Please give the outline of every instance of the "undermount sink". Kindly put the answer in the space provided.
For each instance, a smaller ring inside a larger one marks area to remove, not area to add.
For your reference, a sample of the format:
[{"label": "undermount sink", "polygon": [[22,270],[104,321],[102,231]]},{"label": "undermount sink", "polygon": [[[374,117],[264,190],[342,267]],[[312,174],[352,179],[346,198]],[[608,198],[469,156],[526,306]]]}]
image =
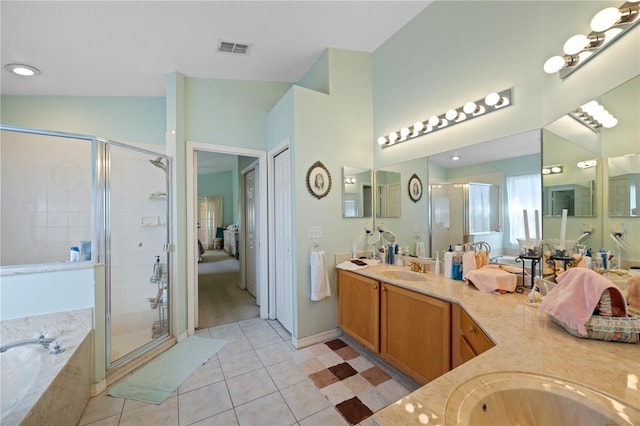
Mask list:
[{"label": "undermount sink", "polygon": [[396,269],[387,269],[380,271],[380,275],[387,278],[399,280],[410,281],[426,281],[426,277],[422,274],[415,272],[406,270]]},{"label": "undermount sink", "polygon": [[488,425],[508,424],[531,425],[640,425],[640,410],[626,403],[580,385],[565,380],[543,375],[515,372],[485,374],[474,378],[457,388],[448,398],[445,411],[445,424]]}]

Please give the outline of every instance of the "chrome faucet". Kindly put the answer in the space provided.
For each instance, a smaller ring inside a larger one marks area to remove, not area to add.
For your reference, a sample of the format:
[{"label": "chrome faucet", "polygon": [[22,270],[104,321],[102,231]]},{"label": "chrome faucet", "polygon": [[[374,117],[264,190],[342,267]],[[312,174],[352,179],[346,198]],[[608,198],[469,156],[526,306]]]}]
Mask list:
[{"label": "chrome faucet", "polygon": [[[47,338],[42,335],[40,337],[36,338],[22,340],[5,344],[0,346],[0,353],[3,353],[10,349],[21,346],[32,344],[41,344],[45,349],[49,349],[51,343],[57,340],[53,338]],[[59,342],[54,343],[54,347],[52,349],[51,354],[56,354],[64,351],[61,342],[57,341]]]}]

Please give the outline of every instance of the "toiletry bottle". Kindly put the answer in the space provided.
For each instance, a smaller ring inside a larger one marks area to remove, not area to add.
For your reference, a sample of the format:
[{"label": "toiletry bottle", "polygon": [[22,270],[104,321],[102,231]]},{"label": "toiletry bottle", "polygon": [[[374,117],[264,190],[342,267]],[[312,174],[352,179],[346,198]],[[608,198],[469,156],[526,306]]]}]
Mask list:
[{"label": "toiletry bottle", "polygon": [[153,269],[152,278],[153,282],[155,282],[159,281],[160,275],[160,256],[156,256],[156,260],[154,264]]},{"label": "toiletry bottle", "polygon": [[453,254],[452,250],[444,253],[444,270],[443,270],[445,279],[446,278],[452,278],[452,272]]},{"label": "toiletry bottle", "polygon": [[387,248],[387,263],[389,264],[393,264],[393,259],[394,255],[393,246],[392,244],[389,244]]},{"label": "toiletry bottle", "polygon": [[76,246],[74,246],[70,248],[70,261],[73,262],[79,262],[80,260],[80,251],[78,247]]},{"label": "toiletry bottle", "polygon": [[462,280],[462,247],[456,244],[455,249],[453,256],[452,271],[452,278],[456,280]]},{"label": "toiletry bottle", "polygon": [[436,251],[435,269],[434,271],[437,276],[438,274],[439,276],[441,267],[440,262],[439,255],[439,251]]}]

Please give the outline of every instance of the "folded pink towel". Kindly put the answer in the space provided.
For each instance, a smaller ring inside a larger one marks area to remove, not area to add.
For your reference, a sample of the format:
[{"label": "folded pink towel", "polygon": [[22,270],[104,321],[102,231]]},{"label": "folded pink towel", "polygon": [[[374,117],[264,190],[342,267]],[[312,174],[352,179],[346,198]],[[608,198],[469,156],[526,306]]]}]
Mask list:
[{"label": "folded pink towel", "polygon": [[610,280],[591,270],[584,268],[571,268],[555,278],[558,283],[543,299],[538,310],[561,320],[571,328],[578,330],[579,335],[586,335],[585,323],[590,319],[605,290],[609,289],[612,305],[620,307],[625,317],[627,315],[626,302],[620,289]]},{"label": "folded pink towel", "polygon": [[475,269],[465,273],[464,278],[466,279],[476,286],[481,292],[492,292],[498,290],[512,292],[516,289],[517,283],[517,275],[505,271],[499,268],[495,268],[490,265],[479,269]]}]

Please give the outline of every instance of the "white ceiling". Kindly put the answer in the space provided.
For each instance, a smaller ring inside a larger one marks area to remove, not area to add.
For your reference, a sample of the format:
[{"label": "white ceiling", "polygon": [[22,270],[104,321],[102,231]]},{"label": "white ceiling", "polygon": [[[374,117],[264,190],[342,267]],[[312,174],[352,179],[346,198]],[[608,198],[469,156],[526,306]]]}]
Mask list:
[{"label": "white ceiling", "polygon": [[[1,70],[0,93],[7,95],[124,96],[164,96],[166,76],[174,70],[195,78],[297,82],[328,47],[372,52],[429,5],[430,1],[213,1],[57,1],[1,0]],[[463,149],[461,160],[453,164],[450,152],[429,157],[443,167],[460,167],[486,161],[486,152],[495,152],[495,159],[508,158],[525,153],[539,152],[539,136],[531,132]],[[230,159],[227,155],[203,153],[199,157],[199,173],[229,169]],[[28,64],[41,69],[41,75],[31,78],[15,76],[4,69],[4,65],[15,62]],[[251,48],[247,57],[216,52],[220,41],[250,43]]]},{"label": "white ceiling", "polygon": [[[3,1],[1,5],[1,58],[2,62],[1,93],[15,95],[119,96],[164,96],[166,75],[177,70],[188,77],[264,81],[297,82],[327,47],[372,52],[426,7],[431,1],[129,1]],[[222,40],[252,44],[249,55],[243,56],[215,52]],[[4,69],[4,65],[17,62],[29,64],[40,69],[42,74],[33,78],[15,76]]]}]

